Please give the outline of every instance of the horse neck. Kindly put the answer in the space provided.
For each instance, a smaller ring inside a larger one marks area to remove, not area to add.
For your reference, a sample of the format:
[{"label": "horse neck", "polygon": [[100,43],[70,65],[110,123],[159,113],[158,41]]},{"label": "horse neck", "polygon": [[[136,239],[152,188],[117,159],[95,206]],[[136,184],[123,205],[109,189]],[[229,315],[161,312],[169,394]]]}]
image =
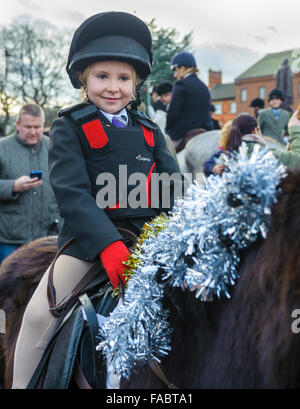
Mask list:
[{"label": "horse neck", "polygon": [[207,357],[211,356],[217,336],[220,319],[223,310],[228,301],[224,300],[217,300],[213,302],[204,303],[195,297],[195,293],[178,289],[171,289],[165,301],[165,307],[169,309],[170,313],[170,325],[173,330],[172,337],[172,349],[169,355],[165,360],[163,365],[170,381],[174,383],[181,388],[201,388],[202,382],[202,374],[207,362]]}]

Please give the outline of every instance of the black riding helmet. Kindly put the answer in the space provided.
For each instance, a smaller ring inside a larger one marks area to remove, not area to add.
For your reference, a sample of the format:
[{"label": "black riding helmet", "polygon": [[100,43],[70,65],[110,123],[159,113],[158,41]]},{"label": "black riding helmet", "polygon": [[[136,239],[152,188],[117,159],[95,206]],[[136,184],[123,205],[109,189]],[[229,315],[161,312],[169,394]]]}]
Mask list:
[{"label": "black riding helmet", "polygon": [[263,99],[259,98],[254,98],[251,102],[249,106],[249,107],[256,108],[256,107],[262,109],[265,107],[265,104]]},{"label": "black riding helmet", "polygon": [[123,12],[115,12],[111,11],[97,14],[85,20],[75,32],[71,44],[66,69],[74,88],[80,88],[82,84],[75,72],[82,71],[94,62],[108,60],[115,60],[127,62],[133,66],[141,79],[145,80],[151,71],[152,59],[152,51],[151,53],[152,41],[151,34],[147,26],[142,20],[131,14]]},{"label": "black riding helmet", "polygon": [[274,88],[276,89],[271,90],[268,97],[268,101],[269,101],[274,98],[279,99],[283,101],[284,99],[283,93],[280,89]]}]

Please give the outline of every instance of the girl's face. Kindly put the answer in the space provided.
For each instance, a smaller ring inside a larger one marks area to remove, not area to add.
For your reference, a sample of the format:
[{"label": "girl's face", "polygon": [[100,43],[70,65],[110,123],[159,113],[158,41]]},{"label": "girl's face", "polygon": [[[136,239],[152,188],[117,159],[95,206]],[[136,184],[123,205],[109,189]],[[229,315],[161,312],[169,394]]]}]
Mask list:
[{"label": "girl's face", "polygon": [[135,72],[132,66],[124,62],[114,61],[105,61],[92,64],[86,82],[88,97],[96,106],[105,112],[110,113],[117,113],[129,103],[134,90],[135,76]]}]

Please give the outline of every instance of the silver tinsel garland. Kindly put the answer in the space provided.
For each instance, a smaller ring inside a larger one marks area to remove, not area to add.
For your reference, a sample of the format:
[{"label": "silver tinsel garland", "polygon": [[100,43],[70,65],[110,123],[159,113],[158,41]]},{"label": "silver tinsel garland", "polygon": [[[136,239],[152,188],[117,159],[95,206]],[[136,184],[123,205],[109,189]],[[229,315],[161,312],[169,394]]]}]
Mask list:
[{"label": "silver tinsel garland", "polygon": [[[144,242],[139,256],[141,260],[129,281],[124,301],[112,313],[100,331],[101,341],[98,348],[116,372],[126,378],[130,376],[132,370],[139,362],[143,364],[167,355],[170,350],[170,338],[171,330],[167,321],[167,312],[162,309],[163,290],[166,285],[181,288],[187,292],[187,287],[195,291],[196,296],[202,301],[209,301],[216,297],[230,297],[228,287],[233,286],[238,278],[239,250],[246,248],[260,236],[266,238],[272,205],[276,202],[276,195],[281,178],[285,176],[285,169],[270,152],[255,145],[252,154],[248,158],[247,145],[242,144],[238,153],[223,159],[227,169],[221,176],[210,176],[203,187],[195,184],[190,187],[188,197],[178,201],[165,228],[155,236],[149,238]],[[157,281],[158,269],[163,280]]]}]

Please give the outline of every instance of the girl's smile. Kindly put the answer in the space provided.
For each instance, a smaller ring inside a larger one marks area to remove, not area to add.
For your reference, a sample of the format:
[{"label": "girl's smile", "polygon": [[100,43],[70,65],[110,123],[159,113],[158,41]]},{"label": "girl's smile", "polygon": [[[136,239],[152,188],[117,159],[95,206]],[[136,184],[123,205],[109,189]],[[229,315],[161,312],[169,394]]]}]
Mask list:
[{"label": "girl's smile", "polygon": [[134,90],[135,80],[135,72],[132,66],[124,62],[114,61],[105,61],[94,63],[91,67],[86,82],[88,98],[99,108],[108,113],[117,113],[129,103]]}]

